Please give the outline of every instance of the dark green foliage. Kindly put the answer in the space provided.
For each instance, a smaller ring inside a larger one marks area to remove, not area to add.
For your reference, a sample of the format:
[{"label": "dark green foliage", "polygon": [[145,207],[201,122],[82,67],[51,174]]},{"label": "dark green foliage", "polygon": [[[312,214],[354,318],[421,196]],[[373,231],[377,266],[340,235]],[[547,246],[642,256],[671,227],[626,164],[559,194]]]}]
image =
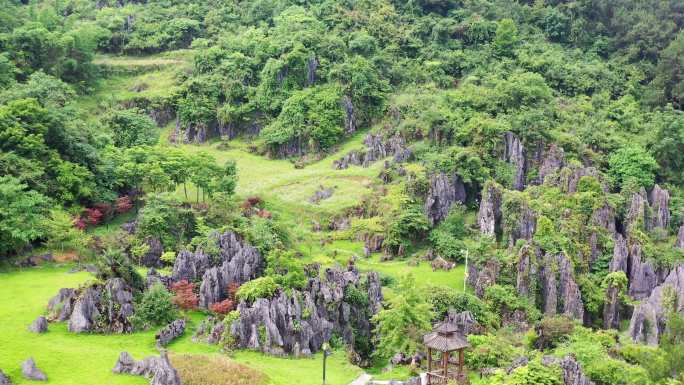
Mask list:
[{"label": "dark green foliage", "polygon": [[96,266],[98,270],[97,274],[97,278],[101,280],[105,280],[113,278],[120,278],[133,288],[135,290],[141,291],[144,289],[145,285],[143,277],[138,273],[129,257],[120,250],[114,249],[109,249],[96,259]]},{"label": "dark green foliage", "polygon": [[153,145],[159,140],[155,123],[148,117],[144,115],[138,110],[130,109],[132,110],[120,110],[112,111],[104,120],[104,124],[111,130],[114,144],[119,147],[130,147],[142,145]]},{"label": "dark green foliage", "polygon": [[164,326],[173,321],[177,315],[177,311],[172,301],[173,295],[162,285],[158,283],[152,286],[137,298],[135,302],[135,313],[131,320],[134,326],[138,330],[145,330],[155,326]]},{"label": "dark green foliage", "polygon": [[395,253],[404,248],[410,246],[412,242],[420,240],[429,228],[427,218],[420,207],[416,205],[410,205],[402,210],[398,217],[394,218],[389,226],[387,236],[384,242],[384,246]]},{"label": "dark green foliage", "polygon": [[446,219],[440,223],[438,227],[431,231],[429,237],[434,249],[438,255],[446,259],[454,261],[461,261],[463,258],[463,250],[465,250],[465,246],[463,239],[467,234],[465,226],[464,211],[462,207],[453,207]]},{"label": "dark green foliage", "polygon": [[308,280],[304,271],[304,265],[294,252],[275,249],[268,254],[267,261],[266,275],[273,278],[278,285],[283,288],[294,289],[303,289],[307,286]]},{"label": "dark green foliage", "polygon": [[655,179],[655,172],[658,165],[651,155],[643,149],[637,146],[630,146],[621,148],[611,155],[609,161],[609,175],[614,186],[623,188],[624,189],[644,187],[649,188],[653,186]]},{"label": "dark green foliage", "polygon": [[151,238],[155,238],[160,240],[166,249],[175,249],[182,244],[189,241],[195,234],[196,230],[196,220],[191,210],[183,206],[180,201],[167,194],[157,194],[149,196],[144,207],[139,214],[136,235],[142,239]]},{"label": "dark green foliage", "polygon": [[254,279],[240,286],[240,287],[236,294],[237,298],[249,302],[253,302],[260,298],[269,298],[273,296],[279,287],[274,278],[269,276]]},{"label": "dark green foliage", "polygon": [[0,176],[0,212],[0,256],[5,256],[19,250],[44,234],[42,223],[42,218],[47,211],[48,198],[34,191],[26,191],[27,186],[14,177],[8,176]]},{"label": "dark green foliage", "polygon": [[435,321],[442,321],[449,311],[460,312],[467,311],[471,312],[477,321],[484,326],[490,326],[494,320],[485,303],[475,295],[452,288],[443,286],[429,286],[425,289],[428,302],[430,302],[434,310]]}]

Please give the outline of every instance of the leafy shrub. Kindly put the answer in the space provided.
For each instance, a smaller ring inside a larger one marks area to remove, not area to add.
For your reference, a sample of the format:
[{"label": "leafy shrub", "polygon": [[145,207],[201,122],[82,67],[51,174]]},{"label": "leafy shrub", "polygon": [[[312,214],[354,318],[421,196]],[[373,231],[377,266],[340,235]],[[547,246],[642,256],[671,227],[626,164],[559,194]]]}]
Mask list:
[{"label": "leafy shrub", "polygon": [[649,188],[654,185],[655,175],[658,165],[654,158],[644,149],[635,145],[621,148],[616,151],[610,156],[608,174],[613,185],[625,189],[643,187]]},{"label": "leafy shrub", "polygon": [[143,278],[137,271],[131,260],[121,250],[113,249],[109,249],[104,252],[102,256],[98,257],[95,263],[98,270],[97,277],[98,279],[105,280],[112,278],[120,278],[133,288],[137,290],[143,290],[145,285]]},{"label": "leafy shrub", "polygon": [[243,300],[247,302],[253,302],[257,299],[262,298],[271,298],[278,288],[278,285],[273,277],[267,276],[254,279],[242,285],[237,292],[237,297],[239,300]]},{"label": "leafy shrub", "polygon": [[539,349],[545,349],[552,348],[559,345],[562,342],[566,340],[573,331],[574,327],[574,323],[570,318],[563,316],[549,316],[542,319],[536,327],[537,334],[537,338],[534,345]]},{"label": "leafy shrub", "polygon": [[520,354],[519,349],[516,349],[507,338],[492,334],[478,335],[472,334],[467,336],[468,341],[471,345],[471,348],[465,351],[465,359],[467,364],[471,369],[476,370],[488,367],[505,367],[515,358]]},{"label": "leafy shrub", "polygon": [[344,297],[344,301],[350,304],[360,308],[367,306],[369,301],[368,296],[365,292],[353,285],[349,285],[345,288]]},{"label": "leafy shrub", "polygon": [[161,261],[168,265],[173,265],[175,262],[177,256],[176,252],[172,251],[165,251],[167,252],[163,252],[160,258]]},{"label": "leafy shrub", "polygon": [[177,317],[177,312],[173,302],[173,295],[161,284],[157,283],[151,287],[146,291],[136,300],[135,313],[131,320],[136,329],[147,329],[154,326],[160,326],[165,325],[173,321]]},{"label": "leafy shrub", "polygon": [[296,255],[294,251],[285,251],[278,249],[270,252],[267,257],[267,262],[266,275],[272,277],[279,286],[285,289],[302,289],[307,285],[308,281],[304,269],[304,265],[300,259]]},{"label": "leafy shrub", "polygon": [[484,302],[476,296],[469,293],[465,293],[453,288],[445,286],[429,286],[426,290],[428,301],[432,304],[435,314],[435,319],[440,320],[444,318],[450,310],[457,312],[470,311],[478,322],[484,326],[488,326],[492,324],[494,315],[490,314]]},{"label": "leafy shrub", "polygon": [[174,294],[173,301],[176,305],[182,309],[187,310],[191,310],[196,309],[199,302],[199,298],[197,296],[194,291],[196,285],[186,280],[182,280],[173,284],[171,289]]},{"label": "leafy shrub", "polygon": [[113,111],[104,118],[103,122],[110,130],[113,136],[114,144],[119,147],[129,147],[141,145],[153,145],[158,141],[156,124],[152,119],[138,110],[132,109],[128,110],[117,110]]}]

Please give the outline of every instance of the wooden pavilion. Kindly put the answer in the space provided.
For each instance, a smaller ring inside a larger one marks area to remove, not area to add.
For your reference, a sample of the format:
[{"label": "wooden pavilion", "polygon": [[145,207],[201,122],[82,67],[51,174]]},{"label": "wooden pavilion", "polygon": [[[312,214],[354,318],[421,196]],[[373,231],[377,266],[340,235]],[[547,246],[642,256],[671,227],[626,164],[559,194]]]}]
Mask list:
[{"label": "wooden pavilion", "polygon": [[[457,326],[447,322],[436,325],[432,332],[423,337],[423,342],[427,349],[427,361],[428,365],[427,380],[427,385],[442,385],[454,380],[460,384],[464,384],[468,383],[468,378],[464,368],[464,349],[470,346],[466,339],[458,330]],[[458,351],[458,359],[456,367],[453,367],[450,361],[451,353]],[[440,352],[438,360],[433,360],[433,353]]]}]

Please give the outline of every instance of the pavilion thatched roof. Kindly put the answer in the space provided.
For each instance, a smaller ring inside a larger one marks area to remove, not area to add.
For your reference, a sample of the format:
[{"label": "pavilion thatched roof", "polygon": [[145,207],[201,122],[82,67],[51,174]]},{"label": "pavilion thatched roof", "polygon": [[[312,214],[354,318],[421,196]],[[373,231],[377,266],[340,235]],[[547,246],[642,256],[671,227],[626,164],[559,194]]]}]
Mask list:
[{"label": "pavilion thatched roof", "polygon": [[458,332],[458,328],[453,324],[445,322],[437,325],[431,333],[426,334],[423,338],[423,342],[425,346],[443,352],[453,351],[465,348],[470,346],[465,336]]}]

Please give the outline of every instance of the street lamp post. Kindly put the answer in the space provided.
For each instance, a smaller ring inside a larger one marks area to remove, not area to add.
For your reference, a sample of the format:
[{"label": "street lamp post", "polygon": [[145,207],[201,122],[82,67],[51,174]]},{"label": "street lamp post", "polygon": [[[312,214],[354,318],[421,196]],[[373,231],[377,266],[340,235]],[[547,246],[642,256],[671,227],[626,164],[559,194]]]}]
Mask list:
[{"label": "street lamp post", "polygon": [[326,365],[327,357],[332,354],[330,351],[330,347],[328,343],[324,343],[322,346],[323,354],[323,376],[322,380],[323,380],[322,384],[325,385],[326,383]]},{"label": "street lamp post", "polygon": [[466,286],[468,275],[468,264],[469,250],[467,249],[462,249],[460,252],[465,254],[465,262],[464,281],[463,288],[464,294],[466,290]]}]

